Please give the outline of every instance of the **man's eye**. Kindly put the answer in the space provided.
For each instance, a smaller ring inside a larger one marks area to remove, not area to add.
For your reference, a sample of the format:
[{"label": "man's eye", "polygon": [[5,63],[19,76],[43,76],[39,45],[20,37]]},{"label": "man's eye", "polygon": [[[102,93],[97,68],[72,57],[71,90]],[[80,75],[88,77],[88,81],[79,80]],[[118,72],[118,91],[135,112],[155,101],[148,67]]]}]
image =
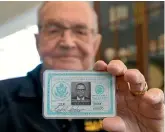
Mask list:
[{"label": "man's eye", "polygon": [[76,30],[76,33],[82,35],[87,35],[87,31],[85,30]]},{"label": "man's eye", "polygon": [[53,33],[58,33],[60,31],[57,29],[49,29],[48,32],[52,34]]}]

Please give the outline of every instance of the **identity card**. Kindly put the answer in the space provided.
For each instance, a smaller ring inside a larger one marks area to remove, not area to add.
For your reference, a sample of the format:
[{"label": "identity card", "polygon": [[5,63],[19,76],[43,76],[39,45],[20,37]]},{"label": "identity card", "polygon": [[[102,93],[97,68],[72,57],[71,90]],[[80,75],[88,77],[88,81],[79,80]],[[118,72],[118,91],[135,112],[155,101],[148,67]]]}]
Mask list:
[{"label": "identity card", "polygon": [[115,77],[110,74],[107,72],[85,71],[76,71],[56,70],[47,70],[44,72],[43,81],[43,114],[44,118],[49,119],[56,119],[60,118],[61,119],[72,118],[72,119],[76,118],[80,119],[87,118],[97,118],[112,117],[116,115],[116,109],[115,86]]}]

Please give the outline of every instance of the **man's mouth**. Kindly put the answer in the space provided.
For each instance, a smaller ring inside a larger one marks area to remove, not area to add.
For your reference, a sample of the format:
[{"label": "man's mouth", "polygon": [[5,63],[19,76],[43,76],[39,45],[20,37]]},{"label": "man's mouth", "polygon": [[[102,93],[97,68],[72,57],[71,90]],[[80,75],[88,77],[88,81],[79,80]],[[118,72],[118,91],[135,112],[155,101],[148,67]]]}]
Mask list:
[{"label": "man's mouth", "polygon": [[61,56],[57,57],[59,60],[68,61],[74,61],[80,59],[78,57],[72,56]]}]

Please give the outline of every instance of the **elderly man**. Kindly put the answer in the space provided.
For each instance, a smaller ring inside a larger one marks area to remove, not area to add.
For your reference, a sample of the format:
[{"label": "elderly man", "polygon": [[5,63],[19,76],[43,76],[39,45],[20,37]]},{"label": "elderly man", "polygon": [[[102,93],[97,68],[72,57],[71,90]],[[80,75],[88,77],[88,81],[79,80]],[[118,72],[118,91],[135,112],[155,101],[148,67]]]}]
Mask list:
[{"label": "elderly man", "polygon": [[[25,77],[18,78],[2,81],[0,83],[0,132],[27,132],[31,131],[38,132],[72,132],[85,131],[81,129],[84,124],[79,120],[74,120],[70,121],[66,120],[47,120],[43,118],[42,113],[42,72],[46,69],[78,70],[88,70],[92,68],[93,60],[96,54],[101,41],[101,35],[97,33],[97,18],[93,9],[85,2],[45,2],[39,11],[38,18],[39,33],[36,37],[38,51],[43,63],[36,68]],[[99,71],[106,71],[117,77],[117,116],[112,118],[105,118],[103,121],[103,127],[106,131],[121,132],[163,132],[164,105],[163,104],[163,92],[156,88],[146,91],[147,85],[146,85],[144,76],[136,69],[128,69],[120,60],[114,60],[106,64],[105,62],[101,61],[96,62],[93,69]]]}]

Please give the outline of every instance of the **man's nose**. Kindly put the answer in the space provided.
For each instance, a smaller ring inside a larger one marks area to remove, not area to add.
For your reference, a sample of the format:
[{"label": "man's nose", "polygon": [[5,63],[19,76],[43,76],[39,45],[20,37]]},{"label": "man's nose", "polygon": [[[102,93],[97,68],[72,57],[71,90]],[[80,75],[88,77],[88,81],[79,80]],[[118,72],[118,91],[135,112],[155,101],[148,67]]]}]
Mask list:
[{"label": "man's nose", "polygon": [[65,29],[61,35],[61,44],[60,42],[61,46],[70,48],[74,48],[75,46],[74,40],[72,39],[74,39],[73,36],[72,31],[70,29],[66,29],[66,31]]}]

